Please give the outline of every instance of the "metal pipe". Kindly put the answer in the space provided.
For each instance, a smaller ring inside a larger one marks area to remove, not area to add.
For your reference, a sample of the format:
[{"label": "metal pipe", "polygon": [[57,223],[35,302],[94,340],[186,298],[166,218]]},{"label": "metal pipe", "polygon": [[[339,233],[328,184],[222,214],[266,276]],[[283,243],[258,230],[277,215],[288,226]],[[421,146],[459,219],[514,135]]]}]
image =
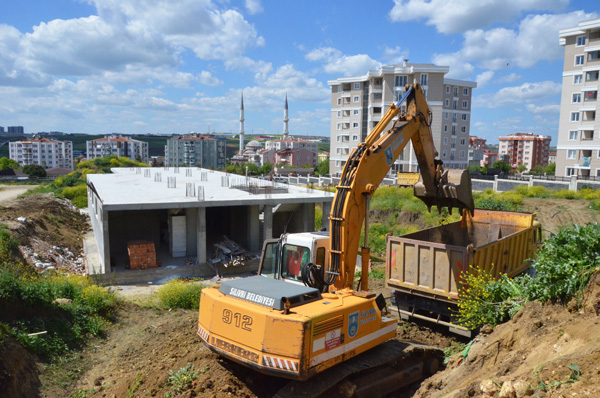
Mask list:
[{"label": "metal pipe", "polygon": [[457,325],[452,323],[428,317],[408,311],[397,309],[397,312],[404,315],[415,318],[424,320],[445,326],[464,331],[468,332],[472,331],[462,326]]}]

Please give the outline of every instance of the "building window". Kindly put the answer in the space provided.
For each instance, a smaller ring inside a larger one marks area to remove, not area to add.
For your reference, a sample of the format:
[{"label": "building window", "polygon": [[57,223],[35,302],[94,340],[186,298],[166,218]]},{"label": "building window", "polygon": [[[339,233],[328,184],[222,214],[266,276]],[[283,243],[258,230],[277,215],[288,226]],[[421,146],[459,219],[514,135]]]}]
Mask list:
[{"label": "building window", "polygon": [[461,116],[461,120],[464,121],[468,120],[467,119],[467,114],[462,114]]},{"label": "building window", "polygon": [[458,87],[454,87],[453,93],[454,97],[458,97]]},{"label": "building window", "polygon": [[575,159],[576,157],[576,150],[568,150],[567,153],[567,159]]},{"label": "building window", "polygon": [[569,140],[572,141],[576,141],[578,137],[578,131],[576,130],[574,131],[570,131],[569,134]]},{"label": "building window", "polygon": [[360,90],[360,83],[354,83],[354,90]]},{"label": "building window", "polygon": [[[341,123],[337,123],[337,130],[341,130],[342,125]],[[339,140],[340,136],[339,138],[338,136],[338,142]]]},{"label": "building window", "polygon": [[446,158],[447,156],[447,152],[444,150],[442,153],[442,158]]},{"label": "building window", "polygon": [[576,173],[574,168],[566,168],[566,172],[565,175],[568,176],[572,176],[576,175]]},{"label": "building window", "polygon": [[338,111],[337,114],[338,117],[341,117],[341,111]]},{"label": "building window", "polygon": [[449,113],[447,112],[445,112],[444,117],[447,121],[449,118]]},{"label": "building window", "polygon": [[428,75],[426,74],[421,74],[420,77],[420,84],[423,86],[427,86],[428,84]]},{"label": "building window", "polygon": [[359,110],[353,110],[353,115],[359,115]]},{"label": "building window", "polygon": [[459,157],[461,158],[465,158],[465,152],[466,151],[462,150],[461,149]]},{"label": "building window", "polygon": [[465,133],[466,131],[466,126],[461,126],[461,132]]},{"label": "building window", "polygon": [[468,96],[469,94],[468,88],[463,88],[463,94],[464,96]]},{"label": "building window", "polygon": [[595,101],[597,98],[597,91],[586,91],[584,95],[584,101]]},{"label": "building window", "polygon": [[453,105],[452,107],[455,111],[457,108],[458,101],[453,101]]},{"label": "building window", "polygon": [[574,122],[580,121],[579,120],[579,112],[571,112],[571,121]]},{"label": "building window", "polygon": [[403,87],[407,84],[408,80],[408,76],[404,75],[399,75],[401,76],[395,76],[395,87]]},{"label": "building window", "polygon": [[343,91],[342,85],[338,85],[337,88],[337,92],[339,93]]},{"label": "building window", "polygon": [[443,144],[446,145],[448,144],[448,139],[449,138],[445,137],[443,139]]},{"label": "building window", "polygon": [[342,103],[342,98],[338,98],[337,101],[337,105],[341,105]]},{"label": "building window", "polygon": [[449,94],[450,92],[450,86],[446,86],[446,94]]},{"label": "building window", "polygon": [[582,84],[583,76],[584,75],[574,75],[574,79],[573,84],[576,85]]},{"label": "building window", "polygon": [[600,51],[592,51],[588,53],[588,61],[595,61],[599,59],[600,59]]},{"label": "building window", "polygon": [[468,108],[468,101],[462,101],[462,108],[466,108],[464,109]]},{"label": "building window", "polygon": [[578,36],[576,39],[576,47],[578,47],[585,46],[586,40],[586,36]]},{"label": "building window", "polygon": [[447,132],[448,130],[448,125],[444,125],[444,132]]},{"label": "building window", "polygon": [[466,141],[466,139],[462,138],[460,141],[460,145],[465,145]]},{"label": "building window", "polygon": [[572,96],[572,103],[580,103],[581,101],[581,93],[574,93]]},{"label": "building window", "polygon": [[353,141],[358,141],[358,135],[353,135]]},{"label": "building window", "polygon": [[382,93],[374,93],[373,96],[374,96],[373,99],[376,100],[381,100],[382,98]]},{"label": "building window", "polygon": [[575,66],[580,66],[584,65],[584,59],[585,59],[584,55],[576,55],[575,58]]},{"label": "building window", "polygon": [[445,106],[448,107],[449,107],[449,99],[446,99],[445,102]]},{"label": "building window", "polygon": [[358,96],[354,96],[353,98],[353,102],[356,103],[358,103],[360,99],[360,97]]},{"label": "building window", "polygon": [[358,128],[359,126],[358,122],[354,122],[353,124],[353,128]]}]

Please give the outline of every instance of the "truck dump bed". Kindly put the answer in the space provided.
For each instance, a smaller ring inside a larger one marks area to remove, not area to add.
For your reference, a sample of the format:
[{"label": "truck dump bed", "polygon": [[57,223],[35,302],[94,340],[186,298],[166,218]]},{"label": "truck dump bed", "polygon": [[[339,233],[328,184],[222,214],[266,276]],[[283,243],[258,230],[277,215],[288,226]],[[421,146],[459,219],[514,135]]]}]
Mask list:
[{"label": "truck dump bed", "polygon": [[462,280],[465,274],[473,272],[471,265],[476,269],[483,269],[497,277],[502,273],[512,277],[526,270],[541,239],[541,224],[534,220],[536,214],[476,209],[471,226],[467,228],[461,221],[412,233],[398,237],[388,236],[387,241],[386,266],[386,285],[393,290],[449,302],[453,298],[457,298],[462,287]]}]

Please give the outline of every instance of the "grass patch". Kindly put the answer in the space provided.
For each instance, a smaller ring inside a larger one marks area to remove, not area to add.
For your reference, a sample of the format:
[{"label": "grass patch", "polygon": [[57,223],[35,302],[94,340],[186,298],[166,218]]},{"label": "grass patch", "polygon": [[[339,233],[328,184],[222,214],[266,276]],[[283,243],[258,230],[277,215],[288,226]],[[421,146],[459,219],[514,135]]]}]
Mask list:
[{"label": "grass patch", "polygon": [[166,397],[172,397],[174,393],[180,394],[193,386],[193,382],[197,379],[199,375],[198,371],[194,370],[194,364],[189,363],[185,366],[176,371],[170,370],[167,385],[171,386],[171,390],[167,392]]},{"label": "grass patch", "polygon": [[156,293],[159,299],[161,308],[180,308],[192,310],[197,310],[199,307],[200,296],[203,285],[195,281],[191,281],[180,279],[174,279],[161,286]]},{"label": "grass patch", "polygon": [[[73,349],[82,348],[88,336],[101,337],[113,318],[113,310],[119,303],[113,291],[97,286],[87,277],[58,275],[50,276],[17,276],[3,269],[0,273],[0,304],[7,320],[5,326],[9,328],[10,332],[25,348],[37,354],[43,359],[52,360]],[[59,298],[70,300],[62,303],[54,301]],[[33,333],[46,332],[42,334]]]}]

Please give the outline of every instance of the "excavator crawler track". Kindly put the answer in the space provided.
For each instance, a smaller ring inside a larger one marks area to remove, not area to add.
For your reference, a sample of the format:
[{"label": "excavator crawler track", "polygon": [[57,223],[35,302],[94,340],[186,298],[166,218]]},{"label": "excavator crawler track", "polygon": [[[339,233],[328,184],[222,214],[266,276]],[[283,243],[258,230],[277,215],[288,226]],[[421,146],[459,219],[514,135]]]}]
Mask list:
[{"label": "excavator crawler track", "polygon": [[435,373],[443,362],[444,354],[440,349],[412,341],[391,340],[319,374],[307,381],[292,381],[279,390],[274,397],[281,398],[310,398],[339,396],[346,397],[382,397],[395,391],[427,377]]}]

